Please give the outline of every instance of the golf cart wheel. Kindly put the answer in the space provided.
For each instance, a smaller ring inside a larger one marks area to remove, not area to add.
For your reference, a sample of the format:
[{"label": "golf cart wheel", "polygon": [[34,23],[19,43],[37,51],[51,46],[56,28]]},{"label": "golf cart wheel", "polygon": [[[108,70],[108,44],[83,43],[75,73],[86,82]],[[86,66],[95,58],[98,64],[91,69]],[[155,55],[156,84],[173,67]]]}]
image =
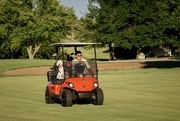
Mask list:
[{"label": "golf cart wheel", "polygon": [[94,100],[91,102],[95,105],[103,105],[104,97],[102,89],[98,88],[94,90],[92,94],[92,99]]},{"label": "golf cart wheel", "polygon": [[72,94],[70,90],[63,90],[62,94],[61,101],[62,106],[67,107],[71,107],[73,103],[72,100]]},{"label": "golf cart wheel", "polygon": [[48,88],[46,88],[45,95],[45,101],[47,104],[51,104],[55,102],[50,96],[50,94]]}]

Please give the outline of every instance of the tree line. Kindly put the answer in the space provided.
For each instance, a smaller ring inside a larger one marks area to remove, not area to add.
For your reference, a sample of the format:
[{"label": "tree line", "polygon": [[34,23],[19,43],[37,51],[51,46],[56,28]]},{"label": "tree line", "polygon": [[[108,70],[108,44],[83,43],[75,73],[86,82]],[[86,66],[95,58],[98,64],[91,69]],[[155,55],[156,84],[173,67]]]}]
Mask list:
[{"label": "tree line", "polygon": [[[63,6],[60,1],[56,0],[0,0],[0,59],[23,58],[28,58],[32,59],[37,58],[51,58],[52,52],[54,51],[47,46],[51,43],[68,41],[95,42],[100,43],[101,47],[109,45],[109,51],[111,51],[132,50],[135,54],[141,51],[145,51],[149,48],[163,46],[169,48],[173,52],[180,47],[180,0],[107,0],[89,0],[88,8],[89,12],[85,13],[84,17],[78,19],[75,14],[73,8]],[[121,48],[119,49],[114,48]]]}]

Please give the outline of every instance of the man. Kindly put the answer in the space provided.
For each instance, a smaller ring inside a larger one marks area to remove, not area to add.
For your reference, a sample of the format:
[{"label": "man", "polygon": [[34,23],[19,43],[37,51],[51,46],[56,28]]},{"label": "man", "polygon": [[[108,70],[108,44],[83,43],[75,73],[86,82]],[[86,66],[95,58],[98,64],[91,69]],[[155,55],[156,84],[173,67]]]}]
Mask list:
[{"label": "man", "polygon": [[86,67],[88,71],[95,79],[96,77],[93,73],[86,59],[82,58],[82,52],[80,51],[76,51],[75,54],[75,60],[74,58],[72,62],[73,70],[75,75],[80,75],[78,76],[83,77],[84,71]]}]

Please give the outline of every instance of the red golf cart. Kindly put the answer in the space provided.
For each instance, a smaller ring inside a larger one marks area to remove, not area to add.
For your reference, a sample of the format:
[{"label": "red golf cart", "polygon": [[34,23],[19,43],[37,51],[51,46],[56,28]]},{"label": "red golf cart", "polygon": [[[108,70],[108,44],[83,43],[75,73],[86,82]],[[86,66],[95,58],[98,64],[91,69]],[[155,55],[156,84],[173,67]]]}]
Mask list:
[{"label": "red golf cart", "polygon": [[[99,87],[98,78],[98,72],[96,58],[96,47],[97,43],[56,43],[49,46],[54,47],[55,47],[56,51],[56,61],[51,69],[52,70],[47,72],[48,83],[46,87],[45,94],[45,101],[47,104],[51,103],[60,102],[62,106],[66,107],[70,107],[74,104],[81,102],[82,103],[91,103],[95,105],[103,105],[104,97],[102,89]],[[85,46],[93,46],[94,50],[94,59],[90,60],[85,60],[85,62],[81,61],[75,61],[71,59],[69,59],[65,57],[64,48],[69,47],[74,47],[74,51],[76,52],[78,47],[82,47]],[[60,58],[59,53],[58,53],[61,48],[61,56]],[[88,67],[87,65],[88,62]]]}]

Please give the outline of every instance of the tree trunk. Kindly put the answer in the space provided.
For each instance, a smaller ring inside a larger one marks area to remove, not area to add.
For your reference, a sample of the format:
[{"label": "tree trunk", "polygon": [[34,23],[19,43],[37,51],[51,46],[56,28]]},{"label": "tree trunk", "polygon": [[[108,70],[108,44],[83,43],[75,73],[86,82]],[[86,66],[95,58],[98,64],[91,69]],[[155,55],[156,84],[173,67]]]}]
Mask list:
[{"label": "tree trunk", "polygon": [[109,46],[109,57],[110,55],[109,60],[114,60],[114,55],[112,51],[112,43],[110,41]]},{"label": "tree trunk", "polygon": [[34,59],[32,52],[32,45],[28,46],[27,45],[27,50],[29,57],[29,59]]},{"label": "tree trunk", "polygon": [[109,52],[112,52],[112,43],[110,41],[108,47],[109,45]]},{"label": "tree trunk", "polygon": [[136,60],[137,59],[139,52],[140,54],[141,48],[137,48],[136,56]]},{"label": "tree trunk", "polygon": [[37,53],[41,45],[42,44],[35,44],[34,52],[32,49],[32,45],[28,46],[27,45],[27,50],[29,57],[29,59],[34,59],[35,54]]},{"label": "tree trunk", "polygon": [[71,27],[71,31],[72,29],[71,34],[71,40],[74,41],[75,36],[75,32],[73,31],[75,31],[73,27]]}]

